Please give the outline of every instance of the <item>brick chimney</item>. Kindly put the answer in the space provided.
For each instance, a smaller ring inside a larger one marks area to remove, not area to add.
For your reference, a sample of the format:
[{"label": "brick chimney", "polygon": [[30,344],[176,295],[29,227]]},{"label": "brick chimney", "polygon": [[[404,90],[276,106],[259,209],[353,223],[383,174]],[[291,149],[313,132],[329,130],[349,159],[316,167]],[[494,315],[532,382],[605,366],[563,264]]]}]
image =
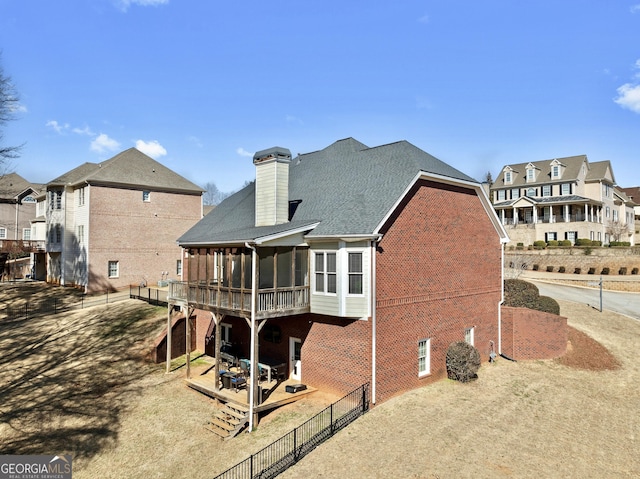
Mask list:
[{"label": "brick chimney", "polygon": [[274,147],[269,149],[257,152],[253,157],[253,161],[256,168],[255,195],[255,226],[270,226],[288,222],[289,208],[289,167],[291,160],[291,153],[287,148]]}]

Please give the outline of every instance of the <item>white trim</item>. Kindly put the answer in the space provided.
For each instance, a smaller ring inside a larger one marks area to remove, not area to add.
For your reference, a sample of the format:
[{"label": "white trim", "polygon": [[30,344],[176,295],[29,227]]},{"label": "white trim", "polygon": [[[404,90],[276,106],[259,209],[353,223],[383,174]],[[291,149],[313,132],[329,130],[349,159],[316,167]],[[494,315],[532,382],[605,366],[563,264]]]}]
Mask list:
[{"label": "white trim", "polygon": [[[418,377],[423,377],[427,376],[431,374],[431,338],[426,338],[418,340]],[[424,357],[425,359],[425,369],[421,371],[419,366],[420,356],[420,344],[425,342],[426,349],[426,353]]]}]

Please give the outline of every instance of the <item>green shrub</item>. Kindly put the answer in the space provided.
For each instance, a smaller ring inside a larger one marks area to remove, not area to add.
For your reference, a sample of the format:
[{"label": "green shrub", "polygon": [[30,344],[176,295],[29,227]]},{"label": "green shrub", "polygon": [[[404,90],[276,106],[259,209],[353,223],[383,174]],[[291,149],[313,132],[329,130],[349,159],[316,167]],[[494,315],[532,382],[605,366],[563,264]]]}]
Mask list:
[{"label": "green shrub", "polygon": [[603,267],[602,271],[601,272],[602,275],[608,275],[610,272],[610,268],[608,267]]},{"label": "green shrub", "polygon": [[534,284],[518,279],[507,279],[505,282],[505,305],[513,307],[523,307],[533,309],[539,296],[539,290]]},{"label": "green shrub", "polygon": [[588,271],[588,274],[592,274],[591,275],[595,274],[595,269],[594,267],[590,267]]},{"label": "green shrub", "polygon": [[560,315],[560,307],[556,300],[550,297],[544,296],[539,296],[537,303],[537,310],[553,314]]},{"label": "green shrub", "polygon": [[584,250],[584,255],[591,255],[592,253],[592,248],[590,247],[585,247]]},{"label": "green shrub", "polygon": [[560,240],[559,242],[558,240],[558,245],[562,247],[571,247],[572,245],[570,240]]},{"label": "green shrub", "polygon": [[609,246],[612,247],[630,247],[632,243],[628,242],[614,241],[610,241]]},{"label": "green shrub", "polygon": [[574,270],[574,274],[581,274],[581,269],[580,267],[576,267]]},{"label": "green shrub", "polygon": [[602,245],[602,241],[597,240],[593,240],[592,242],[592,246],[599,247],[603,246]]},{"label": "green shrub", "polygon": [[539,265],[537,264],[533,264],[532,269],[534,271],[538,271],[539,269]]},{"label": "green shrub", "polygon": [[554,266],[547,266],[546,271],[549,272],[553,272],[554,270]]},{"label": "green shrub", "polygon": [[620,268],[618,274],[621,275],[626,275],[627,273],[627,267],[624,267],[624,266]]},{"label": "green shrub", "polygon": [[546,247],[546,245],[545,241],[540,240],[534,241],[533,245],[534,249],[538,249],[538,250],[547,248]]},{"label": "green shrub", "polygon": [[524,243],[520,242],[519,243],[518,241],[517,246],[522,247],[524,246]]},{"label": "green shrub", "polygon": [[559,273],[565,273],[566,270],[564,266],[560,266],[558,270]]},{"label": "green shrub", "polygon": [[634,267],[631,272],[632,275],[637,275],[639,271],[639,268],[635,267]]},{"label": "green shrub", "polygon": [[448,348],[446,355],[446,363],[447,375],[449,379],[457,380],[465,383],[477,379],[477,372],[480,367],[481,362],[479,352],[475,347],[464,341],[453,342]]},{"label": "green shrub", "polygon": [[557,240],[550,240],[547,242],[547,246],[550,247],[557,247],[559,243],[558,242]]},{"label": "green shrub", "polygon": [[579,238],[575,240],[575,246],[592,246],[592,240],[585,238]]}]

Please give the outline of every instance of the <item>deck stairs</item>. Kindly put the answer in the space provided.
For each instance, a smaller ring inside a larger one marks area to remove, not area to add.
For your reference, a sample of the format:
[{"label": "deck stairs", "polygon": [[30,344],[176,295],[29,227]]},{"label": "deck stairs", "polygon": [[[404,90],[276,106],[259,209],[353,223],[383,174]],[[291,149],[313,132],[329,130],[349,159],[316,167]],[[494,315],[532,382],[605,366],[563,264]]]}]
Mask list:
[{"label": "deck stairs", "polygon": [[220,409],[216,413],[212,419],[207,423],[206,428],[220,437],[225,440],[233,438],[243,430],[249,421],[249,409],[245,406],[228,402]]}]

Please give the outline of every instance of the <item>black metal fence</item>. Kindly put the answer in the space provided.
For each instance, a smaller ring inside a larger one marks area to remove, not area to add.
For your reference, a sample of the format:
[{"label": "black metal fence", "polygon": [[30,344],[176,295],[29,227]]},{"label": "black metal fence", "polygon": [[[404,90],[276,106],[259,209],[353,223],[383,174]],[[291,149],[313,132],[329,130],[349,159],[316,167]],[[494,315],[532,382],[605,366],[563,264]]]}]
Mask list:
[{"label": "black metal fence", "polygon": [[130,298],[145,301],[152,305],[163,306],[168,306],[168,291],[165,289],[152,288],[144,286],[130,286]]},{"label": "black metal fence", "polygon": [[244,461],[215,477],[215,479],[264,479],[273,478],[295,464],[307,454],[338,431],[368,411],[370,398],[369,393],[369,383],[366,383],[331,405],[295,429],[268,446],[254,454]]},{"label": "black metal fence", "polygon": [[57,314],[68,311],[82,309],[89,307],[112,303],[130,298],[126,293],[119,292],[115,293],[107,293],[99,295],[85,296],[81,296],[80,301],[72,302],[67,301],[57,298],[45,299],[37,301],[28,301],[22,304],[16,305],[4,305],[4,312],[7,320],[15,320],[28,319],[32,317],[51,314]]}]

